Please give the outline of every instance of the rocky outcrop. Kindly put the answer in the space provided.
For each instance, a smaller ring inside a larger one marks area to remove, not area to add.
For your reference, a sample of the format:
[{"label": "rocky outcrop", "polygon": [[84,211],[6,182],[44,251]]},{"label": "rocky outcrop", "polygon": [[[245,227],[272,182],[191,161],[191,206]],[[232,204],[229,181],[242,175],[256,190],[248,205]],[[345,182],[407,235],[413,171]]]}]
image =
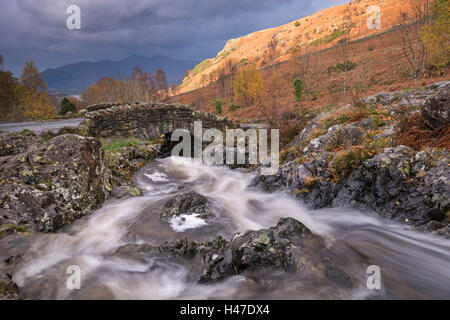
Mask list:
[{"label": "rocky outcrop", "polygon": [[322,151],[326,151],[335,149],[339,146],[347,146],[347,147],[361,144],[361,140],[365,133],[364,129],[352,124],[346,126],[340,125],[336,125],[329,128],[328,133],[317,138],[312,140],[305,148],[303,151],[305,153],[317,152]]},{"label": "rocky outcrop", "polygon": [[249,231],[243,235],[228,241],[219,236],[212,241],[201,243],[192,242],[185,239],[161,245],[145,244],[128,244],[118,249],[115,254],[129,256],[146,261],[150,258],[178,258],[194,260],[192,270],[200,283],[211,283],[221,281],[231,276],[240,275],[251,277],[266,271],[274,271],[301,274],[308,278],[313,278],[327,284],[337,285],[342,288],[351,288],[355,283],[354,279],[339,267],[334,255],[327,247],[323,239],[313,233],[297,220],[290,218],[281,218],[276,227],[255,231]]},{"label": "rocky outcrop", "polygon": [[428,99],[424,105],[421,109],[421,113],[425,120],[428,126],[434,129],[450,125],[450,82],[447,87],[434,96]]},{"label": "rocky outcrop", "polygon": [[107,151],[105,155],[105,165],[108,167],[112,174],[111,181],[112,186],[118,188],[118,190],[114,190],[113,195],[120,198],[125,189],[130,190],[134,193],[134,189],[129,189],[130,186],[134,187],[132,180],[132,176],[147,163],[158,156],[161,147],[159,144],[155,144],[148,142],[146,142],[137,146],[129,147],[125,147],[115,150]]},{"label": "rocky outcrop", "polygon": [[255,231],[251,231],[226,243],[219,239],[220,243],[212,250],[206,251],[205,256],[206,267],[200,279],[201,282],[212,282],[220,280],[232,275],[241,274],[267,269],[272,269],[288,272],[307,274],[316,277],[320,276],[328,279],[332,282],[336,281],[347,287],[352,287],[352,280],[345,272],[333,265],[323,239],[315,235],[301,223],[291,218],[281,218],[276,227]]},{"label": "rocky outcrop", "polygon": [[158,139],[163,135],[171,133],[177,129],[185,129],[193,133],[194,121],[202,121],[203,128],[207,129],[211,128],[223,131],[227,128],[233,128],[237,125],[223,117],[217,116],[211,113],[202,113],[183,105],[177,104],[152,103],[144,104],[139,103],[133,104],[111,104],[103,103],[103,104],[91,106],[86,109],[90,112],[85,114],[85,120],[83,125],[87,127],[91,135],[103,137],[118,136],[136,137],[148,140]]},{"label": "rocky outcrop", "polygon": [[372,209],[384,217],[402,220],[421,225],[433,220],[439,222],[443,221],[447,212],[450,208],[450,171],[448,165],[450,161],[450,154],[446,151],[440,154],[436,152],[417,152],[405,146],[400,146],[395,148],[390,148],[366,161],[350,175],[340,190],[333,204],[337,206],[342,205],[357,205]]},{"label": "rocky outcrop", "polygon": [[378,104],[382,106],[390,106],[394,110],[404,106],[410,106],[423,107],[431,99],[444,90],[450,89],[450,81],[441,82],[432,84],[428,86],[423,89],[416,89],[404,91],[390,92],[382,92],[364,99],[365,102],[374,105]]},{"label": "rocky outcrop", "polygon": [[353,123],[332,125],[337,120],[349,118],[350,106],[343,107],[336,111],[336,115],[321,115],[310,123],[296,138],[296,144],[291,144],[284,157],[287,161],[281,166],[276,174],[271,176],[257,176],[252,185],[268,191],[284,190],[305,203],[309,207],[314,209],[336,206],[349,206],[378,212],[380,216],[418,226],[422,229],[450,237],[450,203],[450,156],[448,150],[430,149],[419,152],[403,145],[395,146],[398,142],[396,137],[404,128],[405,124],[397,115],[400,107],[409,106],[407,113],[417,113],[420,108],[423,114],[432,103],[436,108],[435,119],[445,123],[446,114],[443,110],[448,107],[448,93],[450,89],[450,81],[431,85],[423,89],[389,93],[382,93],[366,99],[364,107],[368,118]]},{"label": "rocky outcrop", "polygon": [[110,189],[109,182],[110,173],[104,164],[104,152],[100,142],[93,138],[88,138],[75,135],[61,135],[52,139],[41,146],[16,155],[0,158],[0,174],[2,178],[0,186],[0,208],[3,212],[2,224],[23,228],[28,231],[38,231],[47,232],[56,230],[80,217],[103,202],[106,198]]},{"label": "rocky outcrop", "polygon": [[203,219],[206,219],[210,217],[212,211],[209,207],[209,202],[207,198],[195,192],[185,192],[176,196],[165,203],[162,209],[160,217],[163,221],[167,221],[182,214],[191,215],[195,215]]},{"label": "rocky outcrop", "polygon": [[31,148],[36,148],[44,143],[44,141],[41,137],[30,131],[25,131],[21,133],[15,133],[6,135],[5,137],[0,140],[0,157],[15,155],[19,153],[25,152],[27,150]]},{"label": "rocky outcrop", "polygon": [[352,206],[376,211],[383,217],[419,226],[434,221],[438,223],[433,225],[434,231],[447,227],[449,221],[448,212],[450,208],[450,154],[446,151],[417,152],[405,146],[399,146],[395,148],[388,148],[384,151],[365,161],[348,175],[339,180],[334,176],[331,161],[334,155],[330,153],[320,153],[302,164],[290,162],[281,166],[277,174],[270,176],[258,176],[252,184],[267,191],[283,190],[304,201],[307,206],[315,209],[333,206]]}]

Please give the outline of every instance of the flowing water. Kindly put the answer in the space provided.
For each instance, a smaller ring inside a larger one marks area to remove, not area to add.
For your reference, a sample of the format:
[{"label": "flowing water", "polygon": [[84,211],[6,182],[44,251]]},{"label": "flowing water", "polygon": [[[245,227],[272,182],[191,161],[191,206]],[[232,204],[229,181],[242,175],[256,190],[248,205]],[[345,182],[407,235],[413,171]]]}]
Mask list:
[{"label": "flowing water", "polygon": [[[412,230],[405,226],[380,220],[373,214],[340,208],[311,211],[284,193],[265,193],[250,187],[252,176],[248,172],[204,165],[191,159],[179,158],[168,158],[155,160],[138,173],[135,178],[138,185],[146,190],[144,197],[110,200],[100,209],[57,234],[36,235],[0,244],[0,250],[7,250],[20,245],[30,246],[15,269],[13,279],[19,286],[24,298],[41,299],[282,299],[335,299],[450,298],[450,241]],[[237,232],[267,228],[276,225],[280,217],[293,217],[326,240],[327,245],[340,259],[340,268],[361,282],[351,289],[321,282],[316,279],[305,278],[300,274],[273,272],[262,275],[256,281],[254,277],[235,276],[217,284],[205,285],[196,283],[199,261],[154,258],[142,258],[120,253],[119,248],[130,243],[156,245],[182,238],[198,241],[211,239],[218,235],[230,240]],[[193,190],[207,197],[214,206],[214,218],[206,221],[196,216],[184,216],[165,223],[159,220],[161,207],[168,199],[185,190]],[[378,265],[381,270],[382,290],[371,290],[366,287],[368,265]],[[72,265],[80,266],[82,290],[67,290],[67,268]]]}]

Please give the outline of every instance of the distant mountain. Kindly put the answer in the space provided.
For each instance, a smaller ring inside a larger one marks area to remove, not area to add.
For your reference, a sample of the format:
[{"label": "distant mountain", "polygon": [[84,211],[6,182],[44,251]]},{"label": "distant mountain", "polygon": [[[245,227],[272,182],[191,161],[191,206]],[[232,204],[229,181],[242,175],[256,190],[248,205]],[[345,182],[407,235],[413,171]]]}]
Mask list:
[{"label": "distant mountain", "polygon": [[113,77],[118,78],[119,75],[124,76],[130,75],[133,67],[137,66],[146,72],[150,71],[154,72],[159,68],[163,69],[166,73],[169,84],[172,83],[181,83],[185,71],[193,68],[198,62],[190,60],[180,60],[165,56],[160,55],[156,55],[149,58],[137,55],[132,55],[122,60],[118,61],[107,60],[94,62],[84,61],[65,65],[59,68],[49,69],[45,70],[42,75],[51,90],[65,91],[70,90],[83,90],[93,83],[104,77]]}]

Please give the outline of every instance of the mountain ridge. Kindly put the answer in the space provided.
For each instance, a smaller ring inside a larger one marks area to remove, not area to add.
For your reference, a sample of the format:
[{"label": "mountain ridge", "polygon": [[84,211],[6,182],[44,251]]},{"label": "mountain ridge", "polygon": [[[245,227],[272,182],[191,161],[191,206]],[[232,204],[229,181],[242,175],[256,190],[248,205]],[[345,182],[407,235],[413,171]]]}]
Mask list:
[{"label": "mountain ridge", "polygon": [[[273,28],[268,28],[251,33],[235,39],[228,40],[222,50],[218,52],[216,57],[205,60],[188,72],[181,85],[174,94],[186,93],[204,87],[217,80],[218,73],[225,68],[229,61],[236,65],[242,65],[242,62],[255,64],[258,69],[270,65],[289,60],[292,52],[296,45],[316,47],[317,50],[334,46],[340,41],[346,33],[342,32],[351,26],[348,37],[353,40],[382,33],[399,25],[399,19],[402,12],[412,12],[412,0],[355,0],[348,3],[325,9],[312,14]],[[277,43],[277,56],[272,61],[269,57],[270,43],[274,38]],[[367,27],[369,23],[379,18],[379,25],[374,24],[372,28]]]},{"label": "mountain ridge", "polygon": [[74,91],[82,91],[103,77],[114,77],[130,75],[133,67],[137,66],[146,72],[154,72],[159,68],[165,71],[169,83],[180,83],[183,78],[185,70],[189,70],[196,65],[198,61],[190,60],[176,59],[171,57],[157,54],[150,57],[134,54],[132,54],[122,59],[115,61],[111,60],[87,61],[80,61],[71,63],[55,68],[49,68],[42,72],[42,76],[47,83],[50,90],[59,91],[64,91],[69,90]]}]

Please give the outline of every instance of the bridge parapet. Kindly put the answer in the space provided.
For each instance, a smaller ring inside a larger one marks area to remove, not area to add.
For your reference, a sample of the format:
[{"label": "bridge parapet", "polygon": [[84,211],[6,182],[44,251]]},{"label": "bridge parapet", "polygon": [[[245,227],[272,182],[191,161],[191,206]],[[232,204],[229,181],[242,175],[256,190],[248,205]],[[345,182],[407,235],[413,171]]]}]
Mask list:
[{"label": "bridge parapet", "polygon": [[101,137],[122,136],[130,136],[150,140],[156,139],[162,136],[170,133],[177,129],[184,129],[189,130],[193,135],[194,121],[202,121],[203,129],[210,129],[212,128],[224,131],[228,128],[237,128],[239,125],[225,118],[211,113],[205,113],[197,111],[185,105],[177,104],[151,103],[117,104],[119,103],[102,103],[95,105],[89,106],[85,115],[85,119],[84,123],[87,127],[90,134]]}]

